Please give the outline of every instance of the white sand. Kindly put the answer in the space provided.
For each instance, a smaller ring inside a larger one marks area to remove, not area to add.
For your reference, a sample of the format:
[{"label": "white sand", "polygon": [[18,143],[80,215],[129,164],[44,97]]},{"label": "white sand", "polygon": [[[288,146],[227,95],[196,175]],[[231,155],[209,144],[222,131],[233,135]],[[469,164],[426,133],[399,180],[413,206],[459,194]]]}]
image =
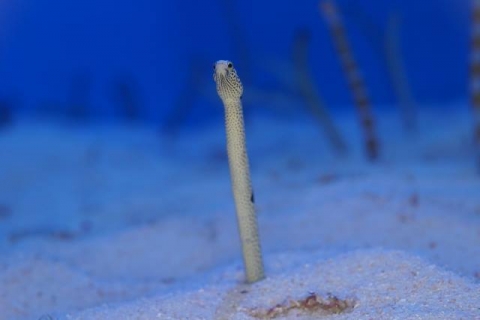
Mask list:
[{"label": "white sand", "polygon": [[302,120],[281,121],[262,118],[251,119],[246,129],[268,278],[251,286],[242,285],[243,273],[225,153],[223,123],[199,132],[186,133],[175,142],[160,139],[154,130],[111,126],[68,129],[64,126],[22,123],[0,135],[0,319],[81,319],[253,319],[279,304],[286,306],[306,298],[311,291],[323,298],[329,293],[348,302],[352,308],[338,315],[328,315],[328,311],[293,309],[276,318],[328,319],[480,319],[480,178],[474,171],[468,112],[437,115],[426,112],[420,120],[424,127],[413,139],[403,135],[395,117],[387,115],[380,117],[383,159],[374,166],[363,161],[359,132],[355,119],[341,118],[342,128],[353,150],[348,159],[338,160],[331,155],[318,129]]},{"label": "white sand", "polygon": [[[302,300],[312,292],[324,297],[329,293],[347,301],[352,309],[331,317],[337,319],[460,319],[472,319],[479,316],[478,300],[480,295],[479,287],[451,273],[446,272],[421,260],[400,252],[373,250],[371,251],[358,251],[324,260],[314,253],[294,254],[284,254],[268,257],[267,269],[269,276],[265,281],[249,286],[240,284],[243,276],[241,268],[231,268],[226,271],[218,270],[216,276],[210,277],[208,284],[200,285],[196,290],[144,299],[139,299],[127,304],[96,308],[73,316],[67,316],[66,319],[254,319],[263,317],[255,315],[267,314],[269,309],[290,300]],[[294,309],[277,318],[317,319],[322,315],[327,319],[328,312],[321,310],[310,310]]]}]

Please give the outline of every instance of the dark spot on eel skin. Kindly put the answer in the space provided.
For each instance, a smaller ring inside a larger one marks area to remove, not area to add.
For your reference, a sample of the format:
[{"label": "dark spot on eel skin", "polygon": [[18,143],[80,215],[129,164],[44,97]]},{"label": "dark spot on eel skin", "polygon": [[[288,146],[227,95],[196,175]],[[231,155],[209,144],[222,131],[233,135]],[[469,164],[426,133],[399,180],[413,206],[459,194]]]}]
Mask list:
[{"label": "dark spot on eel skin", "polygon": [[254,197],[254,193],[252,191],[251,198],[250,199],[252,203],[255,203]]}]

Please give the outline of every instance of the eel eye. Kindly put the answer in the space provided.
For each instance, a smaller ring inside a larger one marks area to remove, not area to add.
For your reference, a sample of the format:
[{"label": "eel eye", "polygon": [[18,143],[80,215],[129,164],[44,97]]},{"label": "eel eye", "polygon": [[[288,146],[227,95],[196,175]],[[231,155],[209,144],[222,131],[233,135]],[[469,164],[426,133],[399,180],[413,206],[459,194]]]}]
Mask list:
[{"label": "eel eye", "polygon": [[233,64],[232,63],[228,63],[228,65],[227,65],[230,70],[233,66]]}]

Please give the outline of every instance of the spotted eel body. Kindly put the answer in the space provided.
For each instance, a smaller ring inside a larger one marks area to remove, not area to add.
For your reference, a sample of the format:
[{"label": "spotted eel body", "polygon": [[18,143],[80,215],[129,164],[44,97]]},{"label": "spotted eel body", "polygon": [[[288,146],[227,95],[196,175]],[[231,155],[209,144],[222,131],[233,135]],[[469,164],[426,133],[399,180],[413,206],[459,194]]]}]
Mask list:
[{"label": "spotted eel body", "polygon": [[225,111],[225,115],[227,142],[227,148],[233,193],[235,202],[238,223],[242,246],[244,263],[246,271],[247,282],[252,283],[264,278],[264,271],[259,238],[257,220],[254,204],[254,197],[251,184],[248,158],[245,139],[245,134],[242,105],[241,99],[243,92],[243,86],[231,62],[229,61],[221,60],[216,62],[214,69],[214,79],[216,83],[217,92],[223,103]]}]

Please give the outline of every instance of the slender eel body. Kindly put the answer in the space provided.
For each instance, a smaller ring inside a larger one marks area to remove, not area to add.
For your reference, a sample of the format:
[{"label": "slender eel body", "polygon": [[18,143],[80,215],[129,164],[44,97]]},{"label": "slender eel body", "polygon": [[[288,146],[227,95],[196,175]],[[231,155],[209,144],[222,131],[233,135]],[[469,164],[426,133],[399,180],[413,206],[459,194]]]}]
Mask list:
[{"label": "slender eel body", "polygon": [[379,144],[375,129],[374,119],[371,111],[371,107],[365,84],[358,68],[348,41],[340,15],[334,1],[329,0],[325,0],[320,2],[319,6],[324,15],[331,30],[332,36],[347,78],[350,87],[353,94],[362,127],[364,132],[365,146],[366,153],[369,160],[376,160],[379,155]]},{"label": "slender eel body", "polygon": [[227,148],[233,193],[235,202],[238,223],[243,252],[243,256],[246,273],[247,282],[252,283],[264,278],[264,271],[259,238],[257,220],[254,204],[254,196],[251,184],[248,158],[245,139],[245,133],[241,97],[243,93],[243,87],[239,78],[231,62],[221,60],[216,63],[214,77],[216,84],[218,93],[224,105],[227,141]]},{"label": "slender eel body", "polygon": [[477,168],[480,172],[480,0],[473,0],[472,27],[471,52],[470,78],[471,76],[471,101],[474,123],[474,132],[473,137],[477,164]]},{"label": "slender eel body", "polygon": [[309,55],[310,33],[304,30],[296,32],[294,37],[292,58],[294,65],[295,74],[297,79],[298,91],[305,101],[305,105],[308,107],[311,114],[324,130],[335,152],[339,155],[345,155],[347,152],[347,146],[340,133],[329,114],[324,102],[317,89],[310,71],[311,69],[309,65]]}]

